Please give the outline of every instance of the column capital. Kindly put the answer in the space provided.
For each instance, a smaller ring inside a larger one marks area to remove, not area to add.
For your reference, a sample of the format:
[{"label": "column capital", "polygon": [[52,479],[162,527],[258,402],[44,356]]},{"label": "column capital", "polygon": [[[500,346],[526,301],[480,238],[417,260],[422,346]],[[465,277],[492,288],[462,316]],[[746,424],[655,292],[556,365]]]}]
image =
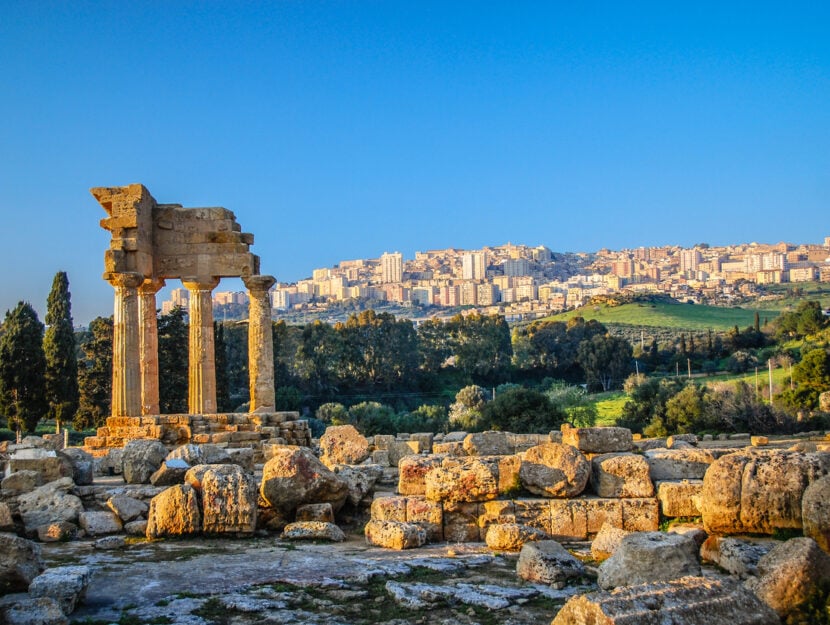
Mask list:
[{"label": "column capital", "polygon": [[126,272],[124,273],[109,273],[104,276],[107,281],[114,287],[118,287],[137,288],[144,282],[144,278],[143,274],[135,272]]},{"label": "column capital", "polygon": [[252,276],[242,277],[242,281],[248,290],[254,292],[263,292],[268,290],[276,283],[276,278],[269,275],[250,275]]},{"label": "column capital", "polygon": [[219,277],[188,277],[186,278],[182,278],[182,285],[189,291],[211,291],[218,286],[220,279]]},{"label": "column capital", "polygon": [[152,294],[156,294],[159,290],[165,286],[165,280],[160,278],[146,278],[138,289],[143,294],[149,295]]}]

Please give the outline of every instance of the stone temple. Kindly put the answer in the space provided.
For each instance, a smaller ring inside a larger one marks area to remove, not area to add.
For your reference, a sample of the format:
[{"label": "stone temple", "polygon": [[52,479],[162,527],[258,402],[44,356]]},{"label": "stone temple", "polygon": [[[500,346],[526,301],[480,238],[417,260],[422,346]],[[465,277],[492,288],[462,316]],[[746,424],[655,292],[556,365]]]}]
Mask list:
[{"label": "stone temple", "polygon": [[[115,289],[113,328],[113,375],[111,417],[88,447],[122,446],[128,438],[149,437],[164,439],[169,445],[190,442],[194,434],[217,431],[247,434],[244,428],[276,429],[259,434],[282,433],[290,442],[303,444],[306,434],[303,421],[286,428],[289,418],[275,411],[271,314],[269,291],[276,278],[260,274],[260,258],[250,251],[254,236],[243,232],[232,211],[219,207],[186,208],[179,204],[159,204],[142,184],[92,188],[91,193],[108,214],[99,224],[111,234],[110,248],[106,251],[104,277]],[[236,415],[217,415],[212,299],[212,291],[224,277],[241,277],[249,295],[249,348],[250,412],[260,416],[240,424]],[[159,414],[159,382],[156,295],[168,280],[180,280],[189,293],[189,342],[188,415],[169,419],[147,418]],[[288,435],[295,430],[303,430],[298,437]]]}]

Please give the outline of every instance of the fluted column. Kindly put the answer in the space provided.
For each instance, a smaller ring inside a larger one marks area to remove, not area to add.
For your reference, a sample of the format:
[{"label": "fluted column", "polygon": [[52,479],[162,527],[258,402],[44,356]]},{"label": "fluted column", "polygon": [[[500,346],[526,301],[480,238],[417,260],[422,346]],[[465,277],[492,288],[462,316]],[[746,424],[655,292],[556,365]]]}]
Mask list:
[{"label": "fluted column", "polygon": [[212,290],[219,284],[219,278],[197,281],[183,280],[183,285],[189,290],[189,378],[188,405],[190,414],[210,414],[216,412],[216,387],[212,300]]},{"label": "fluted column", "polygon": [[115,290],[115,299],[113,325],[113,375],[112,384],[111,415],[115,417],[131,416],[140,416],[141,411],[140,361],[139,344],[140,324],[137,288],[142,284],[144,278],[142,274],[129,272],[108,274],[107,278]]},{"label": "fluted column", "polygon": [[140,335],[139,340],[140,363],[141,415],[156,415],[160,413],[159,400],[159,373],[158,350],[158,338],[156,304],[156,294],[165,284],[164,279],[144,280],[138,291],[139,301]]},{"label": "fluted column", "polygon": [[250,411],[266,412],[275,410],[274,368],[273,357],[271,310],[269,289],[275,282],[274,276],[259,275],[242,278],[249,293],[249,319],[248,332]]}]

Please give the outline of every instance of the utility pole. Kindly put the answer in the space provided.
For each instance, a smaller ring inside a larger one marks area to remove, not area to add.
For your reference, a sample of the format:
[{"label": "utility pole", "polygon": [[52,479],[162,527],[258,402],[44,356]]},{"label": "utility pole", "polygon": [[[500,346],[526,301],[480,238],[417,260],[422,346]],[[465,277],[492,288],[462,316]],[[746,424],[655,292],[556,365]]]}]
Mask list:
[{"label": "utility pole", "polygon": [[770,406],[774,405],[773,404],[773,365],[771,357],[768,361],[769,367],[769,394]]},{"label": "utility pole", "polygon": [[755,383],[756,399],[759,395],[759,377],[758,368],[756,365],[755,370]]},{"label": "utility pole", "polygon": [[691,369],[690,358],[687,358],[687,365],[688,375],[688,379],[691,379]]}]

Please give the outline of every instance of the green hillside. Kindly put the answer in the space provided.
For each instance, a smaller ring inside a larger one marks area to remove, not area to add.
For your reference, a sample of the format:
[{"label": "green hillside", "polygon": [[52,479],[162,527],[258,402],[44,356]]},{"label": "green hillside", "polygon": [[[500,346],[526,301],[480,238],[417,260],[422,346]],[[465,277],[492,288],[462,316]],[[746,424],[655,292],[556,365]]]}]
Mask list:
[{"label": "green hillside", "polygon": [[[754,321],[755,309],[745,308],[729,308],[695,304],[656,302],[637,302],[610,306],[606,304],[590,305],[548,318],[555,320],[567,320],[576,316],[581,316],[588,320],[595,319],[605,324],[620,324],[637,326],[656,327],[696,330],[728,330],[736,325],[741,328],[753,325]],[[770,310],[758,310],[761,324],[779,315],[778,311]]]}]

